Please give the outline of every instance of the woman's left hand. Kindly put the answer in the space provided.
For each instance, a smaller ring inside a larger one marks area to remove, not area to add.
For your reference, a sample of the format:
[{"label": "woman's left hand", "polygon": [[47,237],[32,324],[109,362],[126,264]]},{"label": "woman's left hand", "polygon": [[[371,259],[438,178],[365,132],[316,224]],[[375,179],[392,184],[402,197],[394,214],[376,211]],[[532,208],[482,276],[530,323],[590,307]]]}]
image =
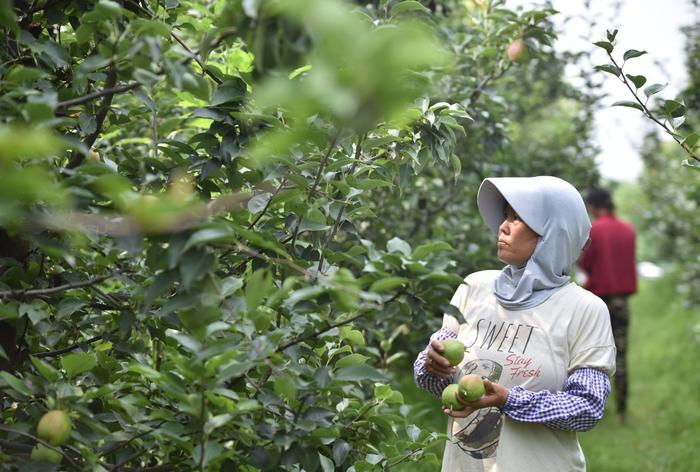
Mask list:
[{"label": "woman's left hand", "polygon": [[462,404],[466,406],[463,410],[452,410],[445,407],[442,411],[449,416],[456,418],[464,418],[468,416],[478,409],[490,407],[501,407],[505,404],[508,397],[508,390],[499,384],[484,379],[485,394],[478,400],[470,402],[465,400],[457,393],[457,398]]}]

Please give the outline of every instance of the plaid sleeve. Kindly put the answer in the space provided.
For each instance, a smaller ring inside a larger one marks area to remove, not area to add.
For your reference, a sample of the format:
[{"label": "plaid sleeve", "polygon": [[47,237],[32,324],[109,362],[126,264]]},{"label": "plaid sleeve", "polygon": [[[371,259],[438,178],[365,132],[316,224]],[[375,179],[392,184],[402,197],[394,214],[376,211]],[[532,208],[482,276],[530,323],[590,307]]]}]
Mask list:
[{"label": "plaid sleeve", "polygon": [[[430,342],[427,347],[418,355],[414,363],[414,374],[416,385],[420,388],[432,393],[437,396],[440,396],[445,387],[450,384],[450,379],[445,379],[427,372],[426,366],[427,354],[430,346]],[[431,336],[430,341],[437,340],[454,339],[458,335],[451,330],[446,328],[442,328]]]},{"label": "plaid sleeve", "polygon": [[607,375],[600,370],[589,368],[575,369],[568,378],[562,390],[558,392],[551,392],[546,390],[535,392],[516,387],[509,389],[508,398],[502,409],[503,413],[517,421],[535,423],[542,423],[554,429],[580,431],[586,431],[590,429],[602,418],[604,410],[610,391],[610,383]]}]

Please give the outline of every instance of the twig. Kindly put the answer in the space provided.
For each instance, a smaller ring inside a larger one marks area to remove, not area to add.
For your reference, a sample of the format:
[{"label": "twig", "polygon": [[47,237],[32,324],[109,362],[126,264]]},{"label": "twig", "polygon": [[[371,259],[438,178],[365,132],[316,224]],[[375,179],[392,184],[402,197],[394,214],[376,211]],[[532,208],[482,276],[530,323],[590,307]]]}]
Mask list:
[{"label": "twig", "polygon": [[201,393],[202,398],[201,398],[200,421],[200,449],[199,468],[200,472],[204,472],[205,445],[205,429],[206,401],[206,397],[203,390]]},{"label": "twig", "polygon": [[[165,422],[167,421],[163,420],[154,427],[148,430],[139,433],[133,436],[126,440],[120,442],[107,448],[100,452],[100,456],[105,456],[110,454],[121,448],[126,446],[135,440],[152,433],[162,426]],[[123,464],[117,465],[119,466],[124,465]]]},{"label": "twig", "polygon": [[[102,131],[102,127],[114,97],[114,93],[105,94],[99,109],[95,117],[96,125],[96,130],[86,138],[84,144],[90,149]],[[118,70],[115,62],[112,62],[105,81],[105,89],[111,89],[115,88],[118,78]],[[72,156],[65,169],[72,169],[78,166],[84,161],[85,157],[83,153],[74,150]]]},{"label": "twig", "polygon": [[[334,222],[333,226],[326,239],[320,248],[320,255],[318,267],[318,272],[321,273],[322,271],[325,253],[325,249],[334,237],[341,222],[343,214],[350,201],[346,200],[343,203]],[[361,155],[361,147],[365,137],[364,133],[358,140],[355,151],[354,161],[347,175],[352,175],[355,171]]]},{"label": "twig", "polygon": [[483,91],[486,86],[491,82],[500,78],[509,70],[513,63],[509,63],[504,67],[499,70],[494,70],[491,74],[484,78],[474,91],[473,91],[468,100],[467,105],[464,107],[467,108],[473,104],[479,97]]},{"label": "twig", "polygon": [[0,430],[3,431],[16,434],[27,437],[35,441],[56,452],[59,452],[76,470],[82,470],[75,461],[63,451],[60,447],[56,447],[31,434],[8,427],[0,424]]},{"label": "twig", "polygon": [[130,84],[109,88],[105,88],[99,91],[82,96],[60,102],[57,104],[57,108],[65,108],[86,103],[106,95],[112,95],[125,92],[142,86],[141,82],[135,82]]},{"label": "twig", "polygon": [[410,453],[404,456],[398,460],[392,463],[388,463],[388,459],[385,467],[383,467],[383,470],[388,470],[411,458],[411,457],[424,451],[424,448],[419,448],[415,450],[414,450]]},{"label": "twig", "polygon": [[[309,188],[308,197],[312,196],[320,182],[321,175],[327,163],[329,157],[335,147],[342,129],[338,129],[320,163],[318,170],[311,187]],[[291,237],[282,242],[285,243],[291,239],[291,245],[294,250],[296,243],[296,239],[304,216],[300,216]]]},{"label": "twig", "polygon": [[669,134],[683,149],[689,156],[700,163],[700,156],[696,155],[688,145],[680,140],[674,132],[670,129],[668,127],[665,122],[662,122],[651,113],[645,102],[642,102],[635,91],[631,87],[623,71],[622,67],[617,64],[611,53],[606,51],[608,56],[615,67],[619,70],[620,74],[618,77],[629,90],[632,94],[638,104],[642,107],[644,115],[651,120],[663,128],[667,134]]},{"label": "twig", "polygon": [[309,339],[314,338],[330,330],[344,325],[352,322],[367,315],[369,312],[363,312],[340,322],[332,324],[330,324],[326,327],[320,330],[310,334],[303,336],[298,336],[283,345],[279,346],[276,350],[278,352],[284,351],[285,349]]},{"label": "twig", "polygon": [[31,355],[38,358],[45,357],[55,357],[65,353],[76,349],[83,345],[91,344],[100,340],[104,338],[105,335],[112,335],[119,331],[118,327],[114,329],[91,338],[81,342],[78,342],[60,349],[52,351],[41,352],[32,354]]},{"label": "twig", "polygon": [[263,209],[255,219],[248,227],[248,229],[252,229],[258,222],[266,212],[270,206],[274,198],[283,188],[287,181],[287,177],[284,177],[275,192],[271,195]]},{"label": "twig", "polygon": [[169,33],[191,56],[197,63],[201,68],[203,72],[207,75],[219,85],[220,85],[224,82],[211,72],[202,61],[197,54],[193,51],[185,44],[183,40],[178,37],[174,32]]},{"label": "twig", "polygon": [[33,296],[37,297],[49,295],[67,290],[89,286],[96,284],[108,278],[112,277],[112,274],[94,277],[86,281],[70,283],[54,287],[44,289],[14,290],[4,291],[0,292],[0,298],[20,298]]}]

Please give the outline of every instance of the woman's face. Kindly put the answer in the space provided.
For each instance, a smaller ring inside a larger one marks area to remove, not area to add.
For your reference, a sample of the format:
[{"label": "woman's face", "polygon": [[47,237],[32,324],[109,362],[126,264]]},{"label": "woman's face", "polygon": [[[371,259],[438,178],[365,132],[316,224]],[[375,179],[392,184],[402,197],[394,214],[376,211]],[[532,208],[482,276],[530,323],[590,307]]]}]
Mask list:
[{"label": "woman's face", "polygon": [[524,223],[510,205],[506,205],[503,221],[499,227],[498,236],[498,246],[497,257],[503,262],[518,267],[524,265],[532,255],[534,251],[539,238],[538,234],[534,232],[531,228]]}]

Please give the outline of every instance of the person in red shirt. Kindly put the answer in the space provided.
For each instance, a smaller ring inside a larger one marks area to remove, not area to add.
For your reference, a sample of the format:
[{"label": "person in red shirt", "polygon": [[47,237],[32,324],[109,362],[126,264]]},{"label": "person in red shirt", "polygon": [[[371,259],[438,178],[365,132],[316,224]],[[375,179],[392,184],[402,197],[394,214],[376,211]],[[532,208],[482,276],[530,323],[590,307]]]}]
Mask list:
[{"label": "person in red shirt", "polygon": [[617,350],[614,386],[618,420],[624,423],[627,409],[627,390],[628,382],[626,364],[626,355],[628,344],[628,332],[629,318],[628,297],[637,291],[635,244],[635,231],[632,225],[617,218],[614,211],[614,206],[610,193],[601,187],[589,190],[586,200],[589,211],[593,219],[589,244],[582,254],[578,264],[587,274],[585,288],[604,300],[610,313],[613,332]]}]

